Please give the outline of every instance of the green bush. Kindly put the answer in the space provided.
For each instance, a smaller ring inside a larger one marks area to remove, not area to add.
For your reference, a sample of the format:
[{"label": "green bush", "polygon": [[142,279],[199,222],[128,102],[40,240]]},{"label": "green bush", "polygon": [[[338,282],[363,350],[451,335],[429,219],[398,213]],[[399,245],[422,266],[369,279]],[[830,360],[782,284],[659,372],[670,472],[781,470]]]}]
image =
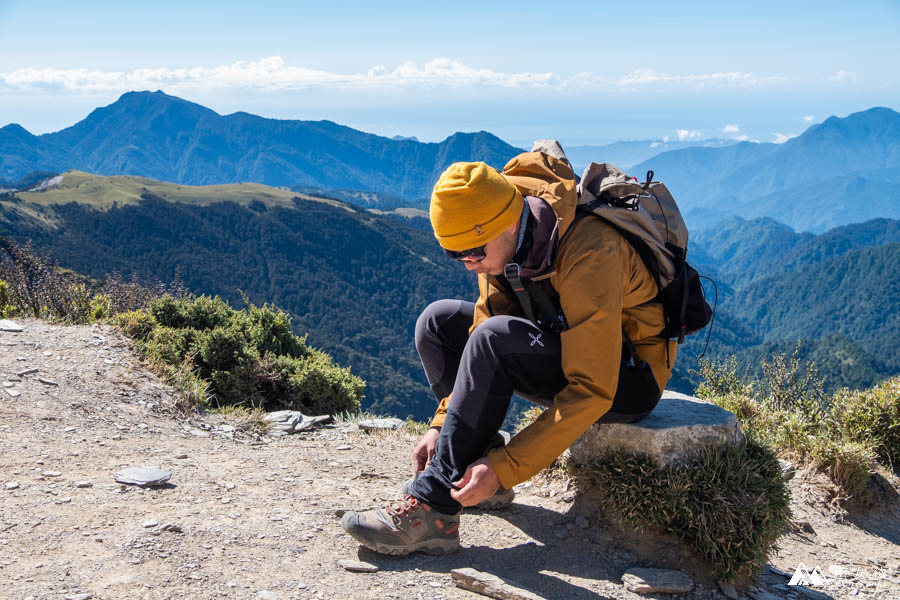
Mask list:
[{"label": "green bush", "polygon": [[13,308],[10,303],[10,298],[8,288],[6,281],[0,280],[0,318],[5,318],[13,316]]},{"label": "green bush", "polygon": [[896,376],[869,390],[859,391],[839,390],[834,397],[832,403],[837,425],[846,438],[851,441],[868,445],[872,448],[881,462],[896,471],[900,470],[900,376]]},{"label": "green bush", "polygon": [[735,361],[701,364],[701,374],[706,379],[698,389],[698,395],[723,407],[736,415],[747,438],[765,446],[782,456],[814,467],[828,474],[844,495],[844,499],[867,505],[877,501],[875,488],[870,485],[872,475],[880,463],[896,470],[900,458],[900,377],[896,377],[871,390],[857,391],[840,390],[829,398],[824,392],[824,380],[819,376],[814,364],[802,365],[795,356],[776,355],[763,364],[764,380],[761,384],[744,382],[735,375]]},{"label": "green bush", "polygon": [[[314,414],[332,414],[345,411],[358,411],[365,383],[346,368],[337,367],[328,355],[305,345],[305,339],[292,335],[289,318],[285,312],[267,305],[258,307],[249,303],[246,310],[235,310],[219,297],[180,297],[163,296],[151,302],[148,309],[119,314],[116,321],[125,333],[137,340],[139,349],[147,356],[177,370],[169,372],[170,379],[176,375],[191,386],[197,387],[195,379],[205,382],[207,386],[194,395],[198,403],[271,410],[287,408]],[[190,369],[183,367],[190,358]]]},{"label": "green bush", "polygon": [[608,454],[592,463],[573,467],[576,476],[601,493],[604,501],[618,518],[639,531],[650,528],[677,537],[708,562],[717,578],[731,581],[744,580],[764,566],[790,516],[789,493],[775,455],[767,447],[751,442],[723,450],[704,449],[692,463],[665,468],[659,467],[652,458],[618,452]]}]

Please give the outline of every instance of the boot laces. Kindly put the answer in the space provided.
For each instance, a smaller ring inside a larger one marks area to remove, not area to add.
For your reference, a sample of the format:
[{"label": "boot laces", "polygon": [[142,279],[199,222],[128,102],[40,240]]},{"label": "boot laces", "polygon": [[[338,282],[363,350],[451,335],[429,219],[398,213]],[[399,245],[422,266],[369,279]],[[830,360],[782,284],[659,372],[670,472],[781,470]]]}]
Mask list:
[{"label": "boot laces", "polygon": [[386,507],[387,514],[393,518],[400,519],[419,509],[421,505],[416,498],[410,495],[406,495],[401,500],[392,502]]}]

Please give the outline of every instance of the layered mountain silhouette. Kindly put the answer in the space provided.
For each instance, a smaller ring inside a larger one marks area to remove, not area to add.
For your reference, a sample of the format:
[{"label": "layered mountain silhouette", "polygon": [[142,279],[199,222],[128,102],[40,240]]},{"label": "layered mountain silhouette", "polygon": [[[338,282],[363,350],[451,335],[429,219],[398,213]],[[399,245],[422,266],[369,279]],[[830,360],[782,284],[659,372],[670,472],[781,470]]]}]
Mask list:
[{"label": "layered mountain silhouette", "polygon": [[900,218],[900,192],[895,184],[900,182],[900,114],[888,108],[873,108],[844,118],[831,117],[782,144],[762,144],[746,142],[723,148],[690,148],[663,153],[633,167],[631,171],[637,175],[653,169],[657,178],[665,182],[678,201],[690,226],[695,228],[710,226],[733,215],[749,218],[768,216],[795,229],[820,233],[829,228],[879,217]]},{"label": "layered mountain silhouette", "polygon": [[520,151],[487,132],[457,133],[439,143],[423,143],[413,139],[393,139],[366,133],[328,121],[275,120],[240,112],[223,116],[203,106],[159,92],[127,92],[113,104],[94,110],[84,120],[58,132],[36,136],[15,124],[0,128],[0,179],[15,180],[34,170],[66,171],[76,169],[104,175],[138,175],[182,184],[199,185],[245,181],[277,186],[309,186],[373,191],[415,200],[429,197],[432,184],[447,165],[460,160],[481,160],[498,167]]}]

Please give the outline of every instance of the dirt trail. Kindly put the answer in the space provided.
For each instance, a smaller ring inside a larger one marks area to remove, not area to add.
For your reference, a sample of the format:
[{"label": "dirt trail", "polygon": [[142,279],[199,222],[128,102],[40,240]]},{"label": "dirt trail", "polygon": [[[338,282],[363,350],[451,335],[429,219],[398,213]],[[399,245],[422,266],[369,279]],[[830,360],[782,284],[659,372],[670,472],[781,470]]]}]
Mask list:
[{"label": "dirt trail", "polygon": [[[415,440],[407,433],[366,434],[347,422],[263,443],[231,427],[217,414],[178,419],[172,411],[174,393],[136,359],[127,340],[107,326],[60,327],[24,319],[24,333],[0,332],[0,455],[0,599],[117,598],[361,598],[438,599],[483,598],[452,586],[449,570],[472,566],[508,579],[548,599],[642,598],[622,587],[621,573],[635,566],[678,567],[677,553],[655,547],[647,549],[605,523],[596,508],[580,500],[564,479],[538,479],[519,488],[517,502],[504,512],[467,512],[461,521],[462,550],[450,556],[382,557],[363,550],[341,530],[337,512],[391,501],[409,470],[409,453]],[[836,522],[822,501],[807,502],[804,496],[823,494],[816,479],[791,481],[795,518],[810,524],[813,533],[787,534],[771,564],[790,575],[801,561],[808,566],[842,565],[856,577],[820,590],[835,598],[900,598],[900,501],[853,524]],[[158,466],[173,473],[169,486],[157,490],[117,485],[112,476],[123,468],[137,465]],[[802,598],[784,576],[769,572],[750,593],[758,598]],[[680,597],[692,600],[725,598],[704,573],[690,572],[696,588]],[[337,564],[342,559],[362,559],[381,567],[377,574],[350,573]]]}]

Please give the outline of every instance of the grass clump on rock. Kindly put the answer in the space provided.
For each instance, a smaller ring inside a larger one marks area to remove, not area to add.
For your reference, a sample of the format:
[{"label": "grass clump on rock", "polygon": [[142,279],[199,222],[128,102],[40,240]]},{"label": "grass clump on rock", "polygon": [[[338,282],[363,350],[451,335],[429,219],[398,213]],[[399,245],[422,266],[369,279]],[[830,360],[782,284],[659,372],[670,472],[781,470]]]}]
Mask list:
[{"label": "grass clump on rock", "polygon": [[577,478],[602,495],[604,504],[610,507],[614,516],[638,531],[652,529],[677,538],[689,546],[696,555],[706,560],[718,579],[733,581],[744,580],[763,567],[777,539],[783,532],[790,518],[789,495],[777,458],[764,447],[751,441],[734,447],[701,450],[690,463],[660,467],[653,458],[621,452],[608,453],[585,465],[571,465]]},{"label": "grass clump on rock", "polygon": [[153,361],[164,366],[170,381],[197,405],[234,406],[268,410],[291,409],[310,414],[333,414],[345,411],[358,412],[365,384],[347,368],[337,367],[327,354],[306,345],[305,339],[292,334],[289,315],[279,309],[266,305],[258,307],[248,303],[248,309],[236,310],[218,297],[198,296],[174,297],[165,295],[152,301],[147,308],[120,314],[115,320],[125,333],[136,340],[139,350]]}]

